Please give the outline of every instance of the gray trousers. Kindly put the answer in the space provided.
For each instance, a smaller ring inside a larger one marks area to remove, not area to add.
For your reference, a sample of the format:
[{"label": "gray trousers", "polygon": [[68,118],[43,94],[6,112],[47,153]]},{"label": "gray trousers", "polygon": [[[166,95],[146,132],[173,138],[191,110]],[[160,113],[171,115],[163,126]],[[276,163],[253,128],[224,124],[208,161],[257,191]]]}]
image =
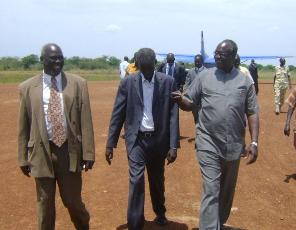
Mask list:
[{"label": "gray trousers", "polygon": [[43,178],[35,178],[36,185],[37,199],[38,230],[55,230],[55,218],[56,214],[55,207],[55,203],[56,183],[58,184],[60,195],[63,203],[68,210],[72,221],[76,229],[81,230],[88,230],[90,217],[88,212],[85,207],[84,203],[82,201],[81,195],[82,183],[81,172],[74,173],[69,171],[69,162],[67,142],[59,148],[53,144],[50,145],[52,154],[52,160],[54,168],[55,178],[41,177]]},{"label": "gray trousers", "polygon": [[164,183],[164,173],[165,169],[164,169],[166,153],[164,155],[155,144],[156,142],[156,137],[138,137],[138,138],[132,150],[128,155],[129,171],[129,193],[127,217],[128,225],[128,230],[139,230],[143,229],[144,225],[145,183],[144,174],[146,167],[147,171],[151,199],[153,210],[157,216],[164,216],[166,211],[165,204],[165,199],[164,192],[165,188]]},{"label": "gray trousers", "polygon": [[199,230],[220,230],[229,217],[231,209],[234,196],[240,160],[240,159],[233,161],[227,161],[215,153],[208,151],[198,151],[197,155],[203,180],[203,191],[201,200],[200,211]]}]

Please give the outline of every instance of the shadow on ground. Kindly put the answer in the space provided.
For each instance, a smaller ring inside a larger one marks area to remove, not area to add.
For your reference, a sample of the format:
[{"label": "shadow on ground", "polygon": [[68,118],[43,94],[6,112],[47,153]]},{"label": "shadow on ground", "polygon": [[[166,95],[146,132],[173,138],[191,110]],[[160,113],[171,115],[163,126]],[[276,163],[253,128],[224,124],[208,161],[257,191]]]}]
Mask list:
[{"label": "shadow on ground", "polygon": [[[223,227],[222,230],[246,230],[248,229],[233,227],[234,226],[229,227],[231,226],[225,226],[227,227]],[[192,228],[192,230],[199,230],[199,228]]]},{"label": "shadow on ground", "polygon": [[[187,230],[189,229],[187,225],[186,224],[173,221],[169,221],[169,223],[168,224],[164,226],[160,226],[158,225],[153,221],[145,221],[145,224],[143,230]],[[127,224],[124,224],[117,227],[116,230],[124,230],[128,229],[127,226]]]},{"label": "shadow on ground", "polygon": [[284,182],[289,183],[291,179],[292,179],[296,180],[296,174],[294,173],[295,174],[286,175],[286,179],[285,177]]}]

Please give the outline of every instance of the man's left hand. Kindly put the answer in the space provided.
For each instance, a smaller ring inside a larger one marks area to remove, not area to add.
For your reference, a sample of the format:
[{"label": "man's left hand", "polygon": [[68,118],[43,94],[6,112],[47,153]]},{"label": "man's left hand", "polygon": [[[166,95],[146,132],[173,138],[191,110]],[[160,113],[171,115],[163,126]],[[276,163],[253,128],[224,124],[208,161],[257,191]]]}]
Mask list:
[{"label": "man's left hand", "polygon": [[93,165],[94,165],[94,161],[90,160],[83,160],[82,164],[82,168],[86,171],[85,172],[92,169]]},{"label": "man's left hand", "polygon": [[174,162],[176,160],[177,156],[177,149],[169,149],[167,156],[167,165],[169,165],[169,164]]},{"label": "man's left hand", "polygon": [[258,154],[257,153],[257,146],[256,146],[252,144],[250,144],[248,148],[246,150],[247,165],[254,163],[257,159]]}]

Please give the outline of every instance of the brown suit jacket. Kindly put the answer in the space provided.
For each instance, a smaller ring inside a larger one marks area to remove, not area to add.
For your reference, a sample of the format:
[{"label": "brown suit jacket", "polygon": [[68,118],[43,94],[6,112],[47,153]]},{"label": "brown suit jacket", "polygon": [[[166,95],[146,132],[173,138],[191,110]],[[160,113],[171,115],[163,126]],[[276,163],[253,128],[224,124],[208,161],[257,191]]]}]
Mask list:
[{"label": "brown suit jacket", "polygon": [[[19,166],[29,165],[31,168],[31,173],[33,177],[54,177],[54,173],[51,158],[51,154],[46,127],[43,105],[43,89],[42,74],[27,80],[19,85],[20,93],[19,130],[18,131],[18,162]],[[69,164],[69,171],[74,172],[81,171],[81,164],[82,160],[95,160],[95,154],[94,137],[90,105],[87,84],[86,80],[74,75],[62,73],[62,84],[64,108],[67,124]]]}]

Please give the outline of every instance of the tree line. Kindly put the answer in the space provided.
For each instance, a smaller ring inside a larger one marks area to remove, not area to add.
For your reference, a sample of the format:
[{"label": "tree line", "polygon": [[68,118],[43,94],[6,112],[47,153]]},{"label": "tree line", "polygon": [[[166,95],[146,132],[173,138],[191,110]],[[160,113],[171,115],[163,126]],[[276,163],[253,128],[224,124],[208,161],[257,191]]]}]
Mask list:
[{"label": "tree line", "polygon": [[[79,69],[85,69],[89,70],[100,69],[109,69],[118,68],[119,64],[120,64],[121,60],[113,56],[104,56],[97,58],[87,58],[75,56],[70,58],[65,58],[64,70]],[[21,58],[17,57],[0,57],[0,70],[42,70],[43,67],[38,56],[33,54]]]},{"label": "tree line", "polygon": [[[104,56],[96,58],[87,58],[75,56],[69,58],[65,58],[64,70],[79,69],[87,70],[104,69],[117,69],[121,61],[121,60],[113,56]],[[32,54],[22,58],[16,57],[0,57],[0,70],[42,70],[42,65],[40,62],[39,55]],[[257,64],[259,70],[268,70],[273,71],[276,67],[272,65],[265,65]],[[189,64],[185,62],[185,68],[193,68],[193,63]],[[296,67],[292,65],[289,65],[290,72],[296,69]]]}]

